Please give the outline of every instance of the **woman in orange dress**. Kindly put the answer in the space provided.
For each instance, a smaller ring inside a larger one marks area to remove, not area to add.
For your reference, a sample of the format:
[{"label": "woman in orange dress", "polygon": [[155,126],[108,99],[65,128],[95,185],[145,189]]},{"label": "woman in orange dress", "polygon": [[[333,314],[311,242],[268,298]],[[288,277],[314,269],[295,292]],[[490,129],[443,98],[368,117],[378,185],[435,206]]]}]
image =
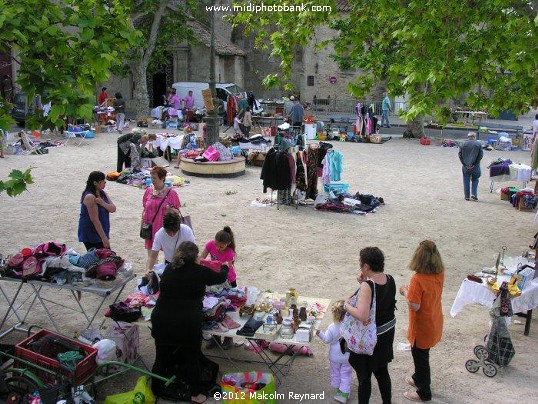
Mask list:
[{"label": "woman in orange dress", "polygon": [[415,272],[410,281],[409,286],[402,286],[399,293],[406,298],[409,309],[409,326],[407,336],[410,343],[415,369],[414,374],[410,377],[406,378],[406,382],[415,389],[404,393],[405,398],[415,402],[429,401],[433,398],[430,387],[431,381],[429,358],[429,350],[439,342],[442,336],[443,320],[442,306],[441,302],[444,279],[444,266],[439,252],[435,243],[430,240],[423,240],[415,251],[408,268]]}]

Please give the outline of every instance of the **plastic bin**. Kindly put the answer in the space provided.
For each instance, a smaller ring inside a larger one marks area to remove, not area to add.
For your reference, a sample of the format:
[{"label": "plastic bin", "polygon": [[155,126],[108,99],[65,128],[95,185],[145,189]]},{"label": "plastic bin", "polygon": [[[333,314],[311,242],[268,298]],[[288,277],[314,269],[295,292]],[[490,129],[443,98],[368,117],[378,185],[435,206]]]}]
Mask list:
[{"label": "plastic bin", "polygon": [[[15,347],[15,356],[42,367],[53,371],[64,376],[74,384],[77,385],[81,384],[95,372],[96,364],[97,350],[91,346],[81,343],[80,341],[74,340],[48,330],[40,330],[40,331],[19,343]],[[28,348],[29,344],[45,336],[46,335],[53,335],[81,348],[87,354],[82,360],[75,365],[74,372],[62,367],[61,368],[58,360],[36,353]],[[55,376],[46,372],[41,371],[30,366],[20,362],[16,362],[16,367],[27,368],[45,383],[49,384],[55,381]]]}]

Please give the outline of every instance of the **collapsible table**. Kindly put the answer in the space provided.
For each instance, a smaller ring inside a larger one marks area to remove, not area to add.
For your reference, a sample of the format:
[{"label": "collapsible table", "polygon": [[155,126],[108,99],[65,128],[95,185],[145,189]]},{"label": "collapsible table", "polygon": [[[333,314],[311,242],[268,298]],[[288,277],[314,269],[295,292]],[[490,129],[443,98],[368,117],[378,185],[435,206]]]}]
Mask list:
[{"label": "collapsible table", "polygon": [[[271,351],[269,353],[261,347],[253,349],[261,360],[261,363],[265,364],[274,375],[277,387],[282,383],[282,379],[288,375],[298,353],[293,347],[311,347],[313,340],[316,337],[314,332],[310,342],[298,341],[296,335],[291,338],[283,338],[277,334],[275,339],[269,339],[265,336],[262,325],[252,337],[237,335],[236,331],[243,327],[250,317],[239,317],[233,320],[240,324],[240,328],[231,329],[226,332],[221,332],[213,330],[206,330],[205,332],[211,334],[211,338],[220,337],[232,337],[235,339],[245,339],[254,346],[258,345],[261,340],[269,342],[279,343],[286,346],[286,350],[280,353]],[[326,311],[329,310],[330,303],[330,299],[306,297],[301,296],[299,300],[309,304],[318,303],[324,306]],[[234,360],[230,355],[231,351],[224,351],[221,346],[217,344],[225,358],[233,364],[239,359]],[[319,316],[313,326],[314,330],[319,328],[323,316]],[[256,361],[247,361],[251,363]]]},{"label": "collapsible table", "polygon": [[[0,339],[13,331],[28,331],[21,326],[25,324],[30,312],[38,301],[45,311],[55,330],[61,333],[61,329],[54,318],[50,310],[50,306],[60,306],[66,309],[83,315],[86,320],[85,328],[90,328],[97,315],[107,300],[112,304],[117,301],[127,283],[137,276],[131,273],[125,276],[120,276],[108,285],[102,280],[103,288],[95,284],[87,286],[77,286],[70,284],[63,285],[35,280],[18,279],[6,277],[0,277],[0,292],[8,304],[7,310],[0,323]],[[83,293],[89,293],[101,297],[96,307],[91,307],[82,304],[81,297]],[[18,285],[16,290],[12,297],[1,287],[3,282],[10,282]],[[61,297],[66,295],[72,297],[76,303],[76,307],[71,307],[64,304],[66,300]],[[30,286],[32,293],[25,297],[21,297],[21,291],[24,285]],[[16,324],[4,330],[4,326],[13,315],[17,319]],[[44,296],[42,292],[53,290],[57,300],[52,300]],[[69,293],[61,293],[65,290]]]}]

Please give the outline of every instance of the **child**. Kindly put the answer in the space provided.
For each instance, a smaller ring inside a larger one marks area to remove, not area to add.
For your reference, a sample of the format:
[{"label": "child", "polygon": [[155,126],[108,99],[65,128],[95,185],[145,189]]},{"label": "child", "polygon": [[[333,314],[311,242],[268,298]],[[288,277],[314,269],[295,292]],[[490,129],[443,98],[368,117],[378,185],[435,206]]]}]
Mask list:
[{"label": "child", "polygon": [[340,342],[341,335],[340,330],[340,326],[346,312],[344,308],[345,300],[337,300],[332,307],[333,321],[325,331],[316,330],[316,335],[318,335],[325,344],[330,344],[329,358],[330,362],[331,386],[337,389],[334,399],[339,402],[346,403],[349,396],[352,378],[352,368],[348,361],[350,352],[342,353]]},{"label": "child", "polygon": [[[229,262],[228,280],[232,287],[237,287],[236,274],[234,266],[235,256],[235,242],[233,232],[229,226],[225,226],[223,229],[217,232],[214,239],[207,242],[204,249],[200,255],[200,259],[205,259],[209,254],[212,261]],[[230,337],[225,337],[222,346],[222,348],[226,350],[233,347],[233,339]],[[220,337],[210,339],[206,347],[206,348],[211,349],[216,345],[215,339],[220,342]]]}]

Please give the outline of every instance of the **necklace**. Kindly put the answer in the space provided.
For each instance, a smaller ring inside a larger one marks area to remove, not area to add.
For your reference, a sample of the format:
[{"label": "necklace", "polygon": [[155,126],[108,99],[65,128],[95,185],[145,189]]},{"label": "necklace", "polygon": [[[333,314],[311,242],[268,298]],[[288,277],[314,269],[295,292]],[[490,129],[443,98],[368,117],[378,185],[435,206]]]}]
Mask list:
[{"label": "necklace", "polygon": [[166,191],[166,187],[164,186],[159,190],[156,189],[154,185],[153,188],[152,195],[155,197],[160,197],[164,195]]}]

